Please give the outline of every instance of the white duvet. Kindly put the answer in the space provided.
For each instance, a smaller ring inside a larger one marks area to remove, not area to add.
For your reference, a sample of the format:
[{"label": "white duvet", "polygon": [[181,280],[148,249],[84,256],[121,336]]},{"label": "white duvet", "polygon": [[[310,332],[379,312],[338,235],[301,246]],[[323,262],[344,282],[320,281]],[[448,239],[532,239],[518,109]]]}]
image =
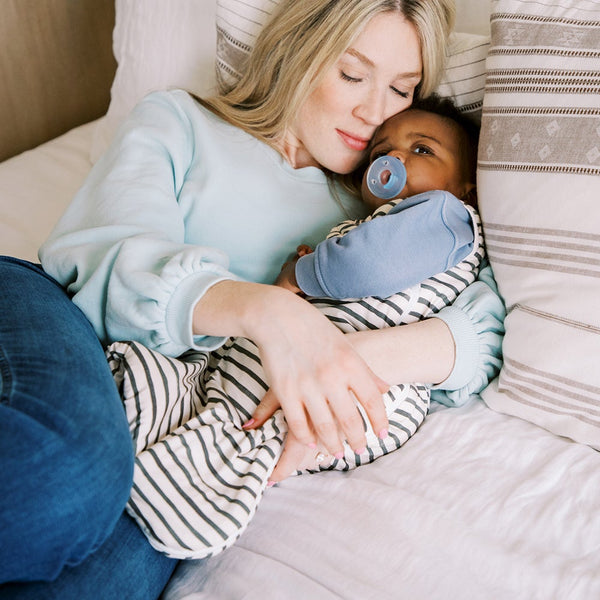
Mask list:
[{"label": "white duvet", "polygon": [[[246,533],[230,550],[204,562],[182,562],[164,594],[164,600],[202,599],[221,600],[367,600],[371,599],[410,600],[517,600],[600,600],[600,454],[588,447],[558,437],[527,422],[495,413],[477,399],[459,409],[435,409],[412,439],[400,450],[349,473],[334,472],[291,478],[268,491]],[[0,252],[36,261],[36,251],[90,168],[89,151],[95,125],[89,123],[45,145],[0,164]]]},{"label": "white duvet", "polygon": [[165,595],[165,599],[260,600],[283,598],[290,600],[378,599],[437,600],[465,599],[498,600],[600,599],[600,455],[592,449],[557,437],[529,423],[492,412],[478,399],[459,409],[441,409],[430,415],[417,433],[402,449],[371,464],[348,473],[332,472],[287,480],[267,493],[247,531],[233,548],[206,562],[181,564]]}]

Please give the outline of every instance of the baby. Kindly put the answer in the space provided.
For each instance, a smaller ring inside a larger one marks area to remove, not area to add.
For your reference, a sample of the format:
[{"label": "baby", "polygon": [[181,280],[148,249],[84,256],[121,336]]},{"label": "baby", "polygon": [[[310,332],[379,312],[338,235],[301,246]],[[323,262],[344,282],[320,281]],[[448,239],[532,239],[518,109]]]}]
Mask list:
[{"label": "baby", "polygon": [[[257,428],[249,428],[248,421],[268,388],[256,346],[246,338],[233,338],[212,354],[195,353],[182,359],[169,359],[136,343],[113,343],[107,355],[123,398],[136,450],[134,485],[127,507],[154,547],[176,558],[204,558],[231,546],[250,522],[280,455],[288,428],[280,410]],[[395,199],[385,203],[370,192],[363,176],[362,195],[367,205],[377,210],[366,220],[341,223],[313,252],[300,247],[297,257],[285,265],[276,283],[305,296],[344,332],[387,327],[413,322],[435,313],[450,302],[476,278],[484,252],[478,216],[470,204],[474,204],[476,140],[461,118],[442,101],[434,100],[430,104],[416,106],[387,120],[374,137],[369,161],[384,155],[400,159],[405,165],[408,180]],[[402,446],[415,432],[428,413],[430,386],[415,383],[394,385],[384,396],[389,422],[389,435],[383,440],[373,433],[365,420],[367,447],[358,454],[346,444],[343,456],[332,457],[319,448],[308,453],[304,467],[309,473],[326,469],[346,470],[365,464]]]},{"label": "baby", "polygon": [[[401,160],[407,173],[406,182],[384,210],[391,218],[383,221],[372,222],[373,215],[368,220],[344,222],[331,232],[327,241],[317,245],[315,255],[307,245],[300,246],[294,260],[284,266],[276,283],[295,292],[307,295],[342,299],[376,295],[388,296],[458,264],[471,251],[474,238],[472,219],[464,203],[476,207],[475,175],[478,132],[476,127],[459,112],[450,101],[433,97],[387,120],[375,135],[370,152],[370,163],[383,156]],[[374,211],[389,202],[377,196],[370,190],[366,169],[362,178],[361,194],[365,204]],[[409,201],[397,202],[410,197]]]}]

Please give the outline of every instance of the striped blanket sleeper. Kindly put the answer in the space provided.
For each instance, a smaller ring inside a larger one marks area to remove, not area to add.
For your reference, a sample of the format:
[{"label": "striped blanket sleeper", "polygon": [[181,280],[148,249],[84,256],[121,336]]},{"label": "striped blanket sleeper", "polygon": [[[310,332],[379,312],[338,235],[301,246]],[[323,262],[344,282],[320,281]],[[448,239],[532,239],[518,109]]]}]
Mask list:
[{"label": "striped blanket sleeper", "polygon": [[[271,473],[281,452],[287,429],[282,413],[278,411],[261,429],[248,431],[241,429],[268,388],[255,345],[245,338],[233,338],[213,353],[189,353],[177,359],[166,357],[135,342],[116,342],[107,349],[107,356],[125,405],[136,454],[133,488],[127,509],[156,549],[176,558],[204,558],[215,554],[232,545],[243,532],[255,513]],[[480,221],[477,212],[470,210],[475,226],[475,242],[472,252],[454,268],[387,298],[370,297],[345,301],[322,299],[309,300],[344,332],[388,327],[416,321],[435,313],[452,302],[460,292],[476,279],[484,253]],[[347,444],[344,458],[327,465],[327,469],[348,470],[369,462],[400,447],[415,433],[428,412],[430,391],[426,384],[394,385],[384,396],[389,422],[389,435],[384,441],[378,438],[364,420],[367,437],[367,452],[358,457]],[[342,235],[358,223],[352,220],[335,228],[330,235]],[[369,219],[385,215],[395,202],[391,202],[378,209]]]}]

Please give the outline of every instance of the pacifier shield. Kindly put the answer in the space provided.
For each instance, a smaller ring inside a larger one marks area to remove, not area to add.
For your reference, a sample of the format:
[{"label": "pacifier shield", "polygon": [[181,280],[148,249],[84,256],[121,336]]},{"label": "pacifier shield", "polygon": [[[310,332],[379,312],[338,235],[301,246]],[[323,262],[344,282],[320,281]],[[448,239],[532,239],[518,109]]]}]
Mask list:
[{"label": "pacifier shield", "polygon": [[406,170],[402,161],[392,156],[381,156],[374,161],[370,166],[367,172],[367,185],[371,193],[377,197],[385,200],[389,200],[397,196],[405,186],[407,177]]}]

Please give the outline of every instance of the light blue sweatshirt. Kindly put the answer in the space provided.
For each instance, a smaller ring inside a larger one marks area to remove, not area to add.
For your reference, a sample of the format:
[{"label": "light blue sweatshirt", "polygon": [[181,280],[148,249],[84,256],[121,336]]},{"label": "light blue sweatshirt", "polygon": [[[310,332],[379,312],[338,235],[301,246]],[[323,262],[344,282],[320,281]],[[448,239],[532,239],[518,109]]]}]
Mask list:
[{"label": "light blue sweatshirt", "polygon": [[[192,335],[192,310],[205,291],[220,280],[231,279],[273,283],[283,263],[301,242],[316,246],[339,221],[366,216],[364,206],[346,196],[342,206],[332,198],[325,174],[314,166],[294,170],[277,151],[203,109],[185,91],[153,92],[137,106],[121,128],[109,150],[101,157],[39,253],[43,268],[68,289],[105,344],[116,340],[136,340],[167,355],[176,356],[189,349],[213,349],[224,340]],[[479,312],[480,298],[494,298],[502,306],[497,294],[484,284],[480,291],[459,307],[460,295],[446,320],[454,335],[457,352],[456,366],[449,380],[457,393],[469,393],[495,370],[502,332],[497,323],[490,325],[490,301]],[[492,302],[498,323],[504,316]],[[463,346],[467,359],[462,361]]]},{"label": "light blue sweatshirt", "polygon": [[273,284],[283,264],[299,243],[318,243],[339,220],[363,215],[364,209],[359,202],[345,197],[347,212],[332,198],[326,177],[319,168],[293,169],[276,150],[203,109],[184,91],[152,93],[135,108],[105,155],[100,159],[39,253],[43,268],[67,288],[104,343],[119,340],[136,340],[167,355],[176,356],[191,348],[212,350],[223,340],[192,336],[192,309],[210,286],[226,278]]}]

